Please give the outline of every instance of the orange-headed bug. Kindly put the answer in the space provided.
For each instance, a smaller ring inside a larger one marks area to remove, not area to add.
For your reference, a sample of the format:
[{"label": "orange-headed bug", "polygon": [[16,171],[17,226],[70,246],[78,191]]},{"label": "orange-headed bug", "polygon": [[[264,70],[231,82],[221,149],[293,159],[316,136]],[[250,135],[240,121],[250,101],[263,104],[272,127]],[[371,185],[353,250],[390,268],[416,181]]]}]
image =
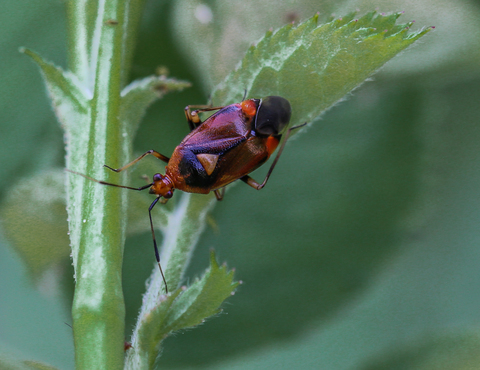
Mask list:
[{"label": "orange-headed bug", "polygon": [[[224,187],[234,181],[239,179],[259,191],[265,186],[283,150],[291,131],[304,125],[295,126],[286,131],[284,140],[263,182],[259,183],[248,175],[267,161],[278,145],[291,117],[291,108],[287,99],[277,96],[269,96],[263,99],[248,99],[236,104],[221,107],[187,106],[185,112],[191,131],[175,149],[170,159],[154,150],[149,150],[131,162],[120,168],[114,169],[105,165],[109,169],[116,172],[121,172],[150,154],[167,163],[164,175],[156,172],[151,183],[137,188],[109,183],[79,174],[100,184],[140,191],[147,189],[157,196],[148,209],[156,259],[165,285],[165,289],[168,294],[168,287],[161,267],[151,214],[153,208],[162,197],[162,204],[172,197],[175,189],[191,193],[207,194],[213,190],[218,200],[222,200]],[[203,122],[199,118],[198,113],[215,110],[218,111]]]}]

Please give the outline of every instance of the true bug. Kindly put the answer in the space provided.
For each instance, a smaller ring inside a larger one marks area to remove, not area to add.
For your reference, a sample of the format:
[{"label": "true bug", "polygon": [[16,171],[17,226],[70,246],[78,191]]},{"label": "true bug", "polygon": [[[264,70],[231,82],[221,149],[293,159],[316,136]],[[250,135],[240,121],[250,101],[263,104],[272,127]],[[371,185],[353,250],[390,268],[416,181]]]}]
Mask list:
[{"label": "true bug", "polygon": [[[100,184],[140,191],[147,189],[157,196],[148,209],[156,259],[168,294],[167,284],[161,266],[152,220],[151,211],[161,198],[163,203],[173,196],[174,189],[192,193],[207,194],[213,190],[218,200],[222,200],[224,187],[234,181],[239,179],[259,191],[265,186],[281,154],[291,131],[304,125],[292,127],[286,131],[284,140],[263,182],[259,183],[248,175],[267,161],[279,144],[283,133],[288,125],[291,117],[291,108],[287,99],[277,96],[269,96],[263,99],[248,99],[236,104],[221,107],[187,106],[185,112],[191,131],[175,149],[170,159],[154,150],[149,150],[131,162],[120,168],[114,169],[105,165],[109,169],[116,172],[121,172],[150,154],[167,163],[164,175],[157,173],[153,176],[153,181],[146,185],[138,188],[109,183],[81,175]],[[218,111],[203,122],[199,118],[198,113],[214,110]]]}]

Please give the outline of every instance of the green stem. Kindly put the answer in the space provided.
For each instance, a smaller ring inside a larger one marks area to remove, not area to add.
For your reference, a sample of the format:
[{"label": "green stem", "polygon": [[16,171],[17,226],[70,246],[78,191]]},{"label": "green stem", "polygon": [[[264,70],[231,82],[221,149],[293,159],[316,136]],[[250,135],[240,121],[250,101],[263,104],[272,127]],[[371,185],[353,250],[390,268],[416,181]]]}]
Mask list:
[{"label": "green stem", "polygon": [[[72,311],[77,369],[122,369],[124,359],[124,321],[125,311],[121,276],[126,218],[125,198],[127,193],[115,188],[104,187],[77,176],[70,175],[67,183],[69,220],[76,280],[76,287]],[[71,0],[68,6],[69,24],[69,58],[72,70],[84,87],[87,95],[93,94],[88,103],[88,113],[84,122],[69,122],[67,126],[67,168],[110,181],[119,181],[118,175],[110,180],[102,165],[107,163],[113,167],[125,162],[131,150],[130,138],[123,136],[125,122],[120,121],[121,90],[125,82],[126,71],[122,68],[130,64],[132,41],[131,35],[125,36],[138,22],[140,6],[136,2],[133,16],[129,12],[129,3],[121,0],[79,1]]]}]

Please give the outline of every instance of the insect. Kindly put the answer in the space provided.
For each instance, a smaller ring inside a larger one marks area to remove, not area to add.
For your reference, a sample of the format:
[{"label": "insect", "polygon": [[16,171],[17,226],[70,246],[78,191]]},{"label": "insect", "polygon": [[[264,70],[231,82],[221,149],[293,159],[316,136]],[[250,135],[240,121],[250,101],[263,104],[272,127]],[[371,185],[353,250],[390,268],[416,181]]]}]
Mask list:
[{"label": "insect", "polygon": [[[153,181],[146,185],[138,188],[109,183],[81,175],[100,184],[140,191],[147,189],[157,196],[149,207],[149,217],[156,259],[165,285],[165,290],[168,294],[167,283],[161,267],[151,214],[153,208],[159,202],[164,203],[173,196],[175,189],[191,193],[207,194],[213,191],[218,200],[222,200],[225,186],[236,180],[240,180],[257,190],[263,189],[279,159],[291,131],[307,124],[292,127],[286,131],[284,140],[262,184],[256,181],[248,175],[266,162],[279,145],[283,134],[290,121],[291,113],[290,103],[284,98],[277,96],[269,96],[262,99],[248,99],[236,104],[221,107],[187,106],[185,112],[191,131],[175,149],[170,158],[154,150],[149,150],[131,162],[117,169],[104,165],[109,169],[118,173],[130,167],[148,155],[152,155],[166,163],[165,174],[156,173],[153,177]],[[199,112],[218,110],[203,122],[199,119]]]}]

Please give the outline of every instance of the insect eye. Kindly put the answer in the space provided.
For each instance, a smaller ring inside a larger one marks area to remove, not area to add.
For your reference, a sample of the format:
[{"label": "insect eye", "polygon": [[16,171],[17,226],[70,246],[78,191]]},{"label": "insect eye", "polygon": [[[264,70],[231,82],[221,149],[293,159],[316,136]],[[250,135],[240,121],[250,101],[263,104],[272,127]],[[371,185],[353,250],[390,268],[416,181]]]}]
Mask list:
[{"label": "insect eye", "polygon": [[279,96],[268,96],[261,101],[256,118],[255,125],[255,130],[259,133],[265,135],[279,135],[288,124],[291,116],[291,108],[288,100]]},{"label": "insect eye", "polygon": [[169,190],[171,191],[169,191],[162,196],[166,199],[170,199],[173,195],[173,191]]},{"label": "insect eye", "polygon": [[154,182],[157,182],[162,180],[163,178],[163,176],[161,174],[157,173],[158,174],[154,174],[153,179]]}]

